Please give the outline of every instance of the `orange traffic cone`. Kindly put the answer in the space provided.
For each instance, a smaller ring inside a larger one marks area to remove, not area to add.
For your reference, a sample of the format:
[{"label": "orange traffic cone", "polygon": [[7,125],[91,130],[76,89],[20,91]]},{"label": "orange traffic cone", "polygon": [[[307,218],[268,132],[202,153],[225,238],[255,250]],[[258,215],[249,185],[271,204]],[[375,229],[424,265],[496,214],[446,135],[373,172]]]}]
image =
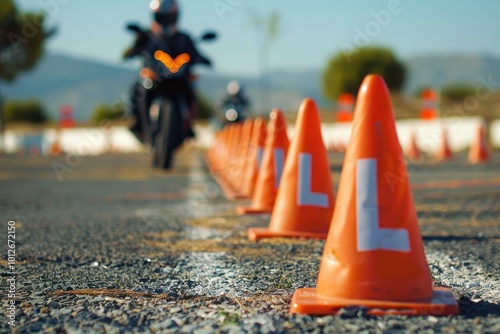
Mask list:
[{"label": "orange traffic cone", "polygon": [[237,193],[234,191],[233,185],[239,174],[240,170],[240,157],[239,153],[240,149],[240,144],[242,143],[243,129],[243,124],[236,124],[228,127],[227,141],[226,146],[220,159],[216,166],[212,167],[211,173],[223,191],[226,198],[233,199],[237,197]]},{"label": "orange traffic cone", "polygon": [[236,150],[233,155],[233,163],[229,166],[231,166],[229,171],[230,179],[230,185],[232,188],[234,195],[231,199],[238,198],[243,198],[247,197],[243,195],[243,185],[242,181],[245,177],[247,169],[247,164],[248,156],[251,152],[252,139],[254,126],[255,122],[251,119],[246,119],[243,124],[241,136],[241,140],[236,143]]},{"label": "orange traffic cone", "polygon": [[260,229],[254,228],[249,230],[249,237],[253,240],[269,237],[291,237],[326,238],[334,207],[334,192],[326,150],[322,137],[319,114],[315,102],[311,99],[305,99],[302,103],[297,117],[294,135],[290,145],[270,222],[269,229]]},{"label": "orange traffic cone", "polygon": [[353,116],[353,112],[354,108],[355,100],[354,96],[348,93],[343,93],[341,94],[340,94],[337,100],[337,108],[336,121],[339,122],[343,123],[348,122],[352,122]]},{"label": "orange traffic cone", "polygon": [[489,161],[490,157],[490,153],[488,149],[485,131],[484,126],[481,124],[478,128],[476,134],[469,151],[468,160],[471,164],[485,163]]},{"label": "orange traffic cone", "polygon": [[55,137],[50,147],[50,155],[55,156],[56,156],[60,155],[62,150],[61,149],[61,129],[57,128],[59,129],[55,129]]},{"label": "orange traffic cone", "polygon": [[222,159],[221,165],[219,167],[222,174],[224,178],[229,179],[228,174],[229,174],[227,170],[229,165],[234,165],[233,160],[235,160],[235,155],[237,151],[236,145],[241,141],[241,134],[244,126],[240,123],[236,124],[230,126],[228,130],[228,137],[227,148]]},{"label": "orange traffic cone", "polygon": [[327,152],[336,152],[336,146],[334,142],[331,142],[327,144],[326,145]]},{"label": "orange traffic cone", "polygon": [[220,157],[221,157],[226,146],[226,140],[227,128],[216,133],[213,141],[205,155],[205,161],[208,167],[211,171],[216,168],[219,162]]},{"label": "orange traffic cone", "polygon": [[276,109],[271,112],[268,128],[268,134],[262,159],[262,164],[257,179],[251,207],[238,207],[237,212],[241,214],[249,214],[270,213],[274,205],[285,160],[289,144],[286,122],[283,111]]},{"label": "orange traffic cone", "polygon": [[427,121],[431,121],[437,119],[439,114],[438,109],[439,98],[438,93],[431,89],[424,89],[421,95],[422,103],[422,107],[420,111],[420,119]]},{"label": "orange traffic cone", "polygon": [[253,128],[245,156],[244,157],[243,183],[240,191],[241,197],[247,198],[251,198],[253,195],[257,178],[262,160],[267,131],[265,121],[261,118],[255,119]]},{"label": "orange traffic cone", "polygon": [[54,141],[56,142],[53,142],[50,148],[50,155],[55,156],[57,156],[61,154],[61,149],[60,145],[58,141]]},{"label": "orange traffic cone", "polygon": [[420,160],[423,156],[422,152],[418,146],[417,142],[416,133],[411,131],[411,135],[410,142],[406,150],[406,154],[411,161],[420,161]]},{"label": "orange traffic cone", "polygon": [[346,144],[344,142],[340,141],[339,141],[336,146],[336,151],[340,153],[345,153],[346,149]]},{"label": "orange traffic cone", "polygon": [[448,138],[448,133],[447,131],[444,127],[442,130],[442,140],[436,152],[435,159],[437,161],[441,161],[450,160],[453,158],[453,154],[450,148]]},{"label": "orange traffic cone", "polygon": [[212,174],[216,176],[220,176],[224,166],[227,162],[230,148],[231,144],[231,136],[233,133],[233,129],[230,127],[226,127],[218,133],[217,137],[211,148],[205,157],[206,164]]},{"label": "orange traffic cone", "polygon": [[396,132],[389,92],[382,77],[377,75],[370,75],[365,78],[361,87],[353,123],[352,135],[347,151],[340,180],[336,206],[328,236],[324,249],[316,288],[299,289],[294,293],[290,311],[294,313],[311,314],[331,314],[346,306],[363,306],[368,308],[368,314],[402,314],[406,315],[427,314],[441,315],[459,313],[458,306],[451,290],[441,288],[433,289],[430,271],[426,260],[406,168],[401,168],[403,157]]}]

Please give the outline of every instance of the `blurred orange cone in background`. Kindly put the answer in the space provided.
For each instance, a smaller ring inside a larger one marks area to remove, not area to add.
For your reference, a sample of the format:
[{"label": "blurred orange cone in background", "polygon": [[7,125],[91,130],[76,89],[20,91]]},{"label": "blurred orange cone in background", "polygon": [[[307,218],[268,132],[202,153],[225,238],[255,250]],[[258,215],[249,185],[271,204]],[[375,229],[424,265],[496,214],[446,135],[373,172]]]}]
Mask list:
[{"label": "blurred orange cone in background", "polygon": [[283,112],[275,108],[270,115],[270,119],[265,147],[262,159],[262,164],[258,175],[252,200],[251,207],[238,207],[237,212],[241,214],[249,214],[268,213],[272,211],[274,205],[289,144],[286,121]]},{"label": "blurred orange cone in background", "polygon": [[485,163],[489,161],[490,157],[490,153],[488,148],[485,130],[482,123],[477,130],[469,151],[468,160],[471,164]]},{"label": "blurred orange cone in background", "polygon": [[336,148],[336,152],[343,153],[345,153],[346,149],[346,144],[344,142],[338,141],[340,142],[337,142]]},{"label": "blurred orange cone in background", "polygon": [[451,150],[449,145],[448,134],[447,130],[444,127],[442,130],[442,140],[436,152],[435,156],[435,160],[438,161],[444,161],[453,159],[453,153]]},{"label": "blurred orange cone in background", "polygon": [[62,153],[61,144],[60,146],[61,138],[61,131],[60,129],[56,129],[55,132],[55,138],[50,147],[50,155],[55,156],[57,156],[61,154]]},{"label": "blurred orange cone in background", "polygon": [[337,106],[336,121],[339,122],[345,123],[346,122],[352,122],[353,118],[353,113],[354,109],[355,99],[353,95],[347,93],[343,93],[341,94],[340,94],[337,100]]},{"label": "blurred orange cone in background", "polygon": [[249,238],[253,240],[271,237],[291,237],[326,238],[334,208],[334,192],[326,150],[322,137],[320,120],[317,107],[313,99],[305,99],[302,103],[297,118],[293,137],[291,141],[275,203],[272,212],[270,224],[268,229],[262,229],[254,228],[249,230]]},{"label": "blurred orange cone in background", "polygon": [[266,123],[261,117],[254,120],[254,125],[247,144],[247,149],[245,155],[243,156],[244,166],[242,173],[242,179],[238,180],[238,182],[244,181],[241,183],[240,195],[244,198],[249,198],[253,196],[253,194],[263,154],[267,131],[266,128]]},{"label": "blurred orange cone in background", "polygon": [[54,141],[56,142],[53,142],[50,148],[50,155],[55,156],[57,156],[61,154],[61,149],[60,145],[58,141]]},{"label": "blurred orange cone in background", "polygon": [[418,146],[417,142],[416,133],[412,130],[411,135],[410,142],[406,150],[406,154],[408,158],[412,161],[418,161],[422,158],[423,154],[419,147]]},{"label": "blurred orange cone in background", "polygon": [[430,271],[427,264],[406,168],[400,168],[404,161],[398,140],[389,92],[383,78],[377,75],[369,75],[364,80],[361,87],[353,123],[353,129],[346,155],[340,180],[335,210],[324,249],[316,288],[298,289],[293,295],[290,312],[305,314],[331,314],[346,306],[367,306],[369,315],[390,314],[402,314],[406,315],[427,314],[442,315],[459,313],[458,306],[451,290],[441,288],[433,289]]},{"label": "blurred orange cone in background", "polygon": [[438,106],[439,98],[438,93],[431,89],[424,89],[421,94],[422,106],[420,112],[420,119],[427,121],[429,121],[437,119],[439,114],[438,111]]}]

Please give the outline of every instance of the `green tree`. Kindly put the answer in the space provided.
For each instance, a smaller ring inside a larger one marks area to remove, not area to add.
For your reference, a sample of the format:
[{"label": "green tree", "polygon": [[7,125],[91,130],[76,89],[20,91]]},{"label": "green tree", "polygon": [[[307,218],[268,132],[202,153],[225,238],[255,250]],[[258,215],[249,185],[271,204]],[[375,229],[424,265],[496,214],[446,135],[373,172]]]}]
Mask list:
[{"label": "green tree", "polygon": [[378,47],[367,47],[354,50],[348,54],[340,53],[333,57],[328,63],[323,73],[322,80],[322,86],[323,94],[327,99],[334,100],[342,93],[349,93],[356,96],[359,88],[365,76],[369,74],[378,74],[384,77],[389,89],[395,91],[399,91],[403,86],[406,74],[406,69],[402,62],[398,60],[391,50]]},{"label": "green tree", "polygon": [[94,109],[91,117],[91,121],[96,124],[101,124],[105,120],[115,120],[121,118],[125,115],[125,111],[126,107],[124,103],[120,101],[112,105],[108,105],[103,103],[96,105]]},{"label": "green tree", "polygon": [[473,86],[469,86],[464,84],[451,84],[442,88],[441,92],[441,96],[442,98],[451,100],[457,102],[461,102],[467,98],[469,96],[475,96],[475,89]]},{"label": "green tree", "polygon": [[6,123],[30,123],[39,124],[47,122],[49,119],[45,110],[45,109],[41,103],[35,100],[17,101],[13,100],[5,102],[4,111],[4,118]]},{"label": "green tree", "polygon": [[[55,29],[48,29],[44,28],[45,17],[43,13],[23,12],[18,11],[16,4],[13,0],[0,0],[0,82],[5,81],[9,82],[14,80],[20,72],[32,69],[43,54],[43,49],[44,43],[49,37],[55,33]],[[4,124],[2,102],[0,98],[0,136],[3,136]]]},{"label": "green tree", "polygon": [[197,93],[197,102],[195,114],[195,118],[198,119],[208,119],[212,116],[213,112],[212,104],[210,100],[204,95],[200,93]]},{"label": "green tree", "polygon": [[422,94],[425,90],[432,89],[434,88],[427,86],[421,86],[419,87],[413,91],[411,95],[412,97],[420,99],[422,96]]}]

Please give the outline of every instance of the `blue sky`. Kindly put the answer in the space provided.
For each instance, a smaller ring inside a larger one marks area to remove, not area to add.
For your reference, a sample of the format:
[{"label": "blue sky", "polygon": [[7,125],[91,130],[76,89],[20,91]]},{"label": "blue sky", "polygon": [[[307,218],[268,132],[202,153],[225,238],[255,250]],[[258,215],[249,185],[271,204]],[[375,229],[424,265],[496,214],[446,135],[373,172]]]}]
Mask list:
[{"label": "blue sky", "polygon": [[[486,54],[500,57],[500,18],[500,1],[490,0],[477,1],[431,0],[374,0],[370,1],[304,0],[181,0],[181,29],[197,36],[207,29],[214,29],[221,36],[216,42],[201,45],[199,49],[213,60],[217,73],[252,75],[258,74],[258,35],[252,26],[249,13],[253,11],[267,16],[276,9],[281,15],[282,27],[279,39],[273,44],[270,54],[270,69],[298,69],[323,68],[330,57],[344,49],[360,46],[364,44],[389,46],[402,58],[422,54]],[[20,8],[25,9],[46,11],[51,24],[59,27],[59,33],[48,45],[48,50],[120,65],[126,64],[120,59],[120,53],[132,42],[132,36],[123,29],[127,21],[135,21],[147,25],[150,21],[149,0],[16,0]]]}]

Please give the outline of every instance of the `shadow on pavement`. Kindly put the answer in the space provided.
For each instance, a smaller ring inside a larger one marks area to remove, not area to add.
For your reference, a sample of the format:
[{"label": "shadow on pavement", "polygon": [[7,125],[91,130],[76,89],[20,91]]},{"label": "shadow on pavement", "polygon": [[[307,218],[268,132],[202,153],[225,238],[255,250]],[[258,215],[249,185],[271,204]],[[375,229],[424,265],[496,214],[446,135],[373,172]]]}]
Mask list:
[{"label": "shadow on pavement", "polygon": [[332,172],[336,172],[340,173],[342,170],[342,164],[330,164],[330,171]]},{"label": "shadow on pavement", "polygon": [[486,301],[473,302],[467,297],[462,296],[459,301],[460,314],[468,318],[472,318],[480,316],[486,316],[491,315],[500,316],[500,305],[491,303]]},{"label": "shadow on pavement", "polygon": [[417,212],[419,219],[431,218],[452,219],[466,219],[470,220],[472,217],[476,216],[477,219],[500,219],[500,212],[491,210],[481,210],[480,212],[476,212],[471,210],[462,210],[464,211],[456,210],[445,211],[429,210],[424,211],[422,210]]},{"label": "shadow on pavement", "polygon": [[445,242],[466,241],[478,241],[476,242],[482,241],[486,241],[489,239],[485,237],[471,236],[452,236],[454,235],[446,236],[435,236],[429,235],[427,236],[423,236],[423,240],[426,241],[436,241]]}]

